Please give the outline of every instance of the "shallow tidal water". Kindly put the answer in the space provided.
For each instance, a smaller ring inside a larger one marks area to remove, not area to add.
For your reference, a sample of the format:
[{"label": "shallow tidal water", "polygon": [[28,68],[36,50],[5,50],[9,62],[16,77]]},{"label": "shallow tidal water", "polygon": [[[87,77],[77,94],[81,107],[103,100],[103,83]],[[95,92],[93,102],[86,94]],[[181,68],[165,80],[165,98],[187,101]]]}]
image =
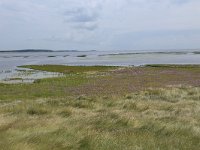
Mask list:
[{"label": "shallow tidal water", "polygon": [[22,82],[27,83],[32,82],[36,79],[59,76],[62,74],[47,72],[39,71],[35,71],[27,69],[18,68],[17,66],[26,65],[32,65],[51,64],[74,65],[80,65],[89,66],[96,65],[119,66],[132,66],[132,65],[136,66],[148,64],[200,64],[200,50],[170,50],[160,51],[155,51],[61,51],[55,52],[57,51],[51,52],[0,52],[0,82],[7,83],[15,83]]}]

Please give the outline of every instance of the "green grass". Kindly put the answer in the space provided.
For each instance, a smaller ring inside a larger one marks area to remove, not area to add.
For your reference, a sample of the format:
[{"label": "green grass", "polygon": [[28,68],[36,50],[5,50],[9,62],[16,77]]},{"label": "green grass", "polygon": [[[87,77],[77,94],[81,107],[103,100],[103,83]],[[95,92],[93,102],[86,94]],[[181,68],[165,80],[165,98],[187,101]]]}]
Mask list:
[{"label": "green grass", "polygon": [[200,66],[198,65],[181,65],[167,64],[151,64],[147,65],[144,66],[148,67],[154,67],[167,68],[200,68]]},{"label": "green grass", "polygon": [[38,70],[47,71],[54,72],[67,73],[65,74],[74,73],[83,73],[83,72],[104,71],[112,69],[116,69],[118,67],[112,66],[86,66],[88,67],[80,66],[73,66],[57,65],[29,65],[25,66],[19,66],[23,68],[28,68]]},{"label": "green grass", "polygon": [[49,78],[45,79],[37,80],[32,84],[7,84],[0,84],[0,100],[10,99],[14,100],[19,99],[34,99],[42,97],[62,97],[66,96],[71,95],[70,91],[67,89],[73,89],[73,87],[77,87],[82,84],[88,82],[88,80],[85,75],[77,75],[75,76],[71,75],[73,76],[68,76],[56,78]]},{"label": "green grass", "polygon": [[[200,77],[200,71],[198,67],[149,67],[124,67],[120,68],[106,67],[71,67],[60,66],[57,68],[52,66],[35,66],[38,70],[55,71],[66,73],[64,77],[53,78],[37,80],[32,84],[0,84],[0,149],[5,150],[50,150],[48,149],[59,150],[108,150],[112,149],[123,150],[130,150],[134,149],[139,150],[178,150],[199,149],[200,145],[200,89],[199,85]],[[69,73],[66,68],[74,68]]]},{"label": "green grass", "polygon": [[22,80],[22,78],[11,78],[8,80]]}]

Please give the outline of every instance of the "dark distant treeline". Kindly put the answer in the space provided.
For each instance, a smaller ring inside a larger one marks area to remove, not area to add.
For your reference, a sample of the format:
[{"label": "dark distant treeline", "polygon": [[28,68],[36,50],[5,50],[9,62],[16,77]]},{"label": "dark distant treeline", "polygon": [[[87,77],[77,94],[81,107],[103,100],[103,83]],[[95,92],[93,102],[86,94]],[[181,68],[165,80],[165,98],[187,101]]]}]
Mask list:
[{"label": "dark distant treeline", "polygon": [[22,50],[3,50],[1,51],[0,49],[0,52],[75,52],[79,50],[54,50],[40,49],[24,49]]}]

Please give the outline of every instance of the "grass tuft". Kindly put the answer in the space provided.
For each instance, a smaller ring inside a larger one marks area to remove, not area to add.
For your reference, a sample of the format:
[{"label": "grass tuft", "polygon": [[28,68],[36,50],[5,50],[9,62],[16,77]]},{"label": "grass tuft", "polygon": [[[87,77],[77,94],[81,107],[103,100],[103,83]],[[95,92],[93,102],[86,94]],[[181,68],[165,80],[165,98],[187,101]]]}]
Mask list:
[{"label": "grass tuft", "polygon": [[32,115],[43,115],[48,113],[48,111],[47,110],[43,108],[38,108],[32,107],[27,109],[27,114]]}]

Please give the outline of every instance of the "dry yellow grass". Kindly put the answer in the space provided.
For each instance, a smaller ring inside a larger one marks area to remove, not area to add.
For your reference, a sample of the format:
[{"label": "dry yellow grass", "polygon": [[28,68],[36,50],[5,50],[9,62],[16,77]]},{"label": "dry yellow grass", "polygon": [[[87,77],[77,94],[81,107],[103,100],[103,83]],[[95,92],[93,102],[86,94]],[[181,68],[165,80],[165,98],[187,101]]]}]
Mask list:
[{"label": "dry yellow grass", "polygon": [[68,97],[55,99],[49,98],[42,98],[34,100],[24,100],[19,102],[9,101],[0,102],[0,149],[5,150],[12,150],[16,149],[25,150],[65,149],[80,149],[103,150],[118,149],[122,150],[127,149],[144,149],[157,150],[155,149],[170,150],[176,149],[185,150],[191,149],[197,150],[200,146],[200,88],[195,88],[190,87],[186,88],[152,89],[122,96],[98,97],[88,97],[84,96],[74,97]]}]

